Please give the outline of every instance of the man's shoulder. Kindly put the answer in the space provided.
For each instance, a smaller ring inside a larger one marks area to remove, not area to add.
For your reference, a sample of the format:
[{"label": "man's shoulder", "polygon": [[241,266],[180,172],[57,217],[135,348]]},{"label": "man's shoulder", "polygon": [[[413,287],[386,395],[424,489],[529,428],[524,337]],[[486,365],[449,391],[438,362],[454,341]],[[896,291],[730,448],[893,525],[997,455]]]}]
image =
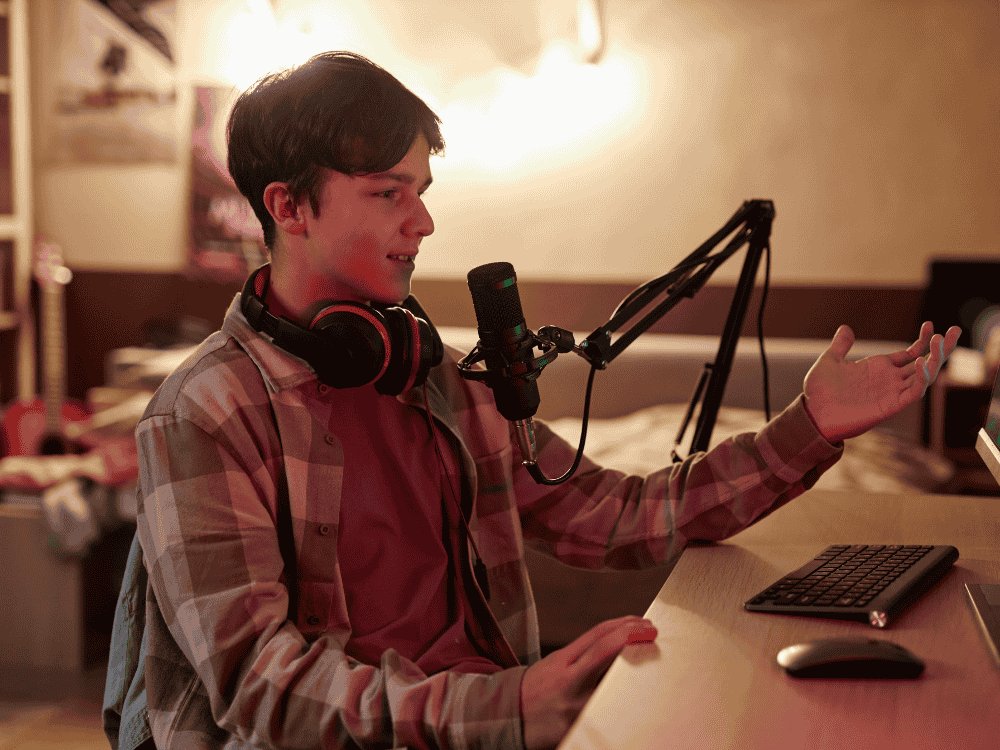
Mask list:
[{"label": "man's shoulder", "polygon": [[225,332],[216,332],[204,340],[160,385],[146,409],[143,419],[158,415],[182,417],[194,410],[199,410],[207,414],[224,410],[230,412],[239,407],[268,402],[268,394],[258,367],[235,338]]}]

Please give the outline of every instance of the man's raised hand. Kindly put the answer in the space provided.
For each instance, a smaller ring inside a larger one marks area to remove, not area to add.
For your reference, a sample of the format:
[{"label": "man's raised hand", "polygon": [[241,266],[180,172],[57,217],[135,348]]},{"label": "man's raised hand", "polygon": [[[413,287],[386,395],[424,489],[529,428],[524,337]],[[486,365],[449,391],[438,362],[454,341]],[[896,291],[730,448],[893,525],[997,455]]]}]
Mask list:
[{"label": "man's raised hand", "polygon": [[923,323],[919,339],[906,349],[883,355],[876,355],[849,363],[845,359],[854,342],[854,335],[849,326],[843,325],[838,329],[829,348],[822,354],[806,375],[804,389],[807,410],[820,431],[829,442],[834,443],[863,433],[901,411],[922,397],[956,347],[962,329],[952,326],[944,336],[934,333],[932,322]]}]

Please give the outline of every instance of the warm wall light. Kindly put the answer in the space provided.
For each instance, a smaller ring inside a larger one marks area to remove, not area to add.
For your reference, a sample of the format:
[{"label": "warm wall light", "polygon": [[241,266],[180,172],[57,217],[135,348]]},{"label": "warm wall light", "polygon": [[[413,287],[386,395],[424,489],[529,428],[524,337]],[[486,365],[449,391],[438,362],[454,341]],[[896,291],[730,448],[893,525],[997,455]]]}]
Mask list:
[{"label": "warm wall light", "polygon": [[[443,101],[431,92],[420,92],[443,117],[447,151],[442,168],[484,170],[491,175],[513,168],[545,170],[554,164],[581,158],[588,143],[600,142],[610,129],[625,130],[633,124],[638,103],[638,73],[624,56],[608,54],[603,0],[561,0],[562,32],[549,39],[530,73],[503,66],[467,78],[452,87]],[[336,3],[325,0],[243,0],[242,7],[227,25],[225,77],[241,90],[270,71],[304,62],[313,54],[330,49],[349,49],[366,54],[372,49],[391,49],[392,30],[386,31],[381,15],[362,12],[366,6],[362,0],[344,0]],[[576,8],[576,24],[571,23],[574,4]]]},{"label": "warm wall light", "polygon": [[245,0],[244,10],[236,14],[228,23],[225,35],[226,57],[223,73],[225,78],[241,89],[248,87],[269,72],[303,63],[314,54],[332,49],[358,49],[366,38],[349,9],[332,3],[322,5],[322,12],[317,12],[315,4],[293,3],[282,5],[280,14],[275,11],[276,2],[272,0]]},{"label": "warm wall light", "polygon": [[220,41],[225,51],[223,75],[240,89],[246,88],[274,67],[278,61],[277,47],[274,43],[277,27],[274,13],[266,0],[247,0],[246,10],[238,13],[225,23],[225,31],[221,36]]},{"label": "warm wall light", "polygon": [[248,2],[252,15],[270,22],[273,26],[276,22],[274,13],[274,9],[268,0],[248,0]]},{"label": "warm wall light", "polygon": [[628,129],[634,122],[639,100],[637,73],[625,59],[618,57],[607,58],[599,65],[580,65],[573,44],[564,41],[550,43],[543,52],[534,75],[526,76],[510,69],[500,69],[455,88],[452,101],[439,105],[447,148],[442,168],[478,163],[491,174],[511,168],[546,170],[553,164],[586,157],[586,144],[606,137],[609,129]]},{"label": "warm wall light", "polygon": [[604,9],[604,0],[578,0],[577,7],[578,36],[583,52],[583,61],[590,64],[598,64],[603,56],[605,46]]}]

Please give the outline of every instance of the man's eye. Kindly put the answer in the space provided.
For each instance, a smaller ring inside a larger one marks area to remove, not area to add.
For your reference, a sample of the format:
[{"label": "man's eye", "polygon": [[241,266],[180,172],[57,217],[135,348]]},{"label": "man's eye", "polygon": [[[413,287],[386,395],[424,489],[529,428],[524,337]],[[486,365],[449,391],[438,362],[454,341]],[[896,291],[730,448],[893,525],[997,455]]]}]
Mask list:
[{"label": "man's eye", "polygon": [[395,197],[398,191],[394,190],[390,190],[382,191],[376,194],[377,197],[390,198],[390,199]]}]

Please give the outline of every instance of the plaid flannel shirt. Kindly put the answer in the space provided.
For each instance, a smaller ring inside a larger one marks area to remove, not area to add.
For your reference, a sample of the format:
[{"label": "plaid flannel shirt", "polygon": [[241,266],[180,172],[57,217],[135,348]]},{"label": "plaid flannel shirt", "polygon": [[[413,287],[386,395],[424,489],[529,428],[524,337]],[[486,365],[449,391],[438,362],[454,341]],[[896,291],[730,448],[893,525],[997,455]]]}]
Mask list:
[{"label": "plaid flannel shirt", "polygon": [[[635,569],[674,561],[689,540],[719,540],[739,531],[808,489],[843,453],[822,438],[799,399],[757,433],[743,434],[645,477],[629,476],[584,460],[572,480],[557,486],[537,485],[521,467],[508,422],[497,414],[490,389],[461,378],[454,363],[460,354],[447,346],[444,364],[433,370],[426,386],[430,409],[458,458],[463,500],[471,506],[470,528],[487,567],[492,597],[488,604],[473,583],[471,605],[478,616],[477,640],[505,669],[492,675],[443,673],[427,675],[390,648],[378,664],[363,664],[344,655],[352,627],[339,572],[337,544],[343,453],[328,431],[331,415],[322,386],[309,366],[249,328],[235,298],[220,331],[210,337],[162,384],[136,431],[140,460],[138,531],[133,557],[141,555],[149,581],[137,565],[123,587],[105,698],[105,726],[115,746],[120,727],[130,730],[121,747],[147,737],[143,711],[159,748],[341,748],[364,747],[523,748],[518,692],[525,669],[540,658],[537,616],[524,558],[526,540],[572,566]],[[282,492],[290,503],[297,559],[298,603],[296,620],[288,620],[288,593],[276,532],[276,506]],[[539,465],[555,471],[570,464],[576,450],[536,421]],[[416,388],[397,397],[408,407],[424,409],[424,390]]]}]

